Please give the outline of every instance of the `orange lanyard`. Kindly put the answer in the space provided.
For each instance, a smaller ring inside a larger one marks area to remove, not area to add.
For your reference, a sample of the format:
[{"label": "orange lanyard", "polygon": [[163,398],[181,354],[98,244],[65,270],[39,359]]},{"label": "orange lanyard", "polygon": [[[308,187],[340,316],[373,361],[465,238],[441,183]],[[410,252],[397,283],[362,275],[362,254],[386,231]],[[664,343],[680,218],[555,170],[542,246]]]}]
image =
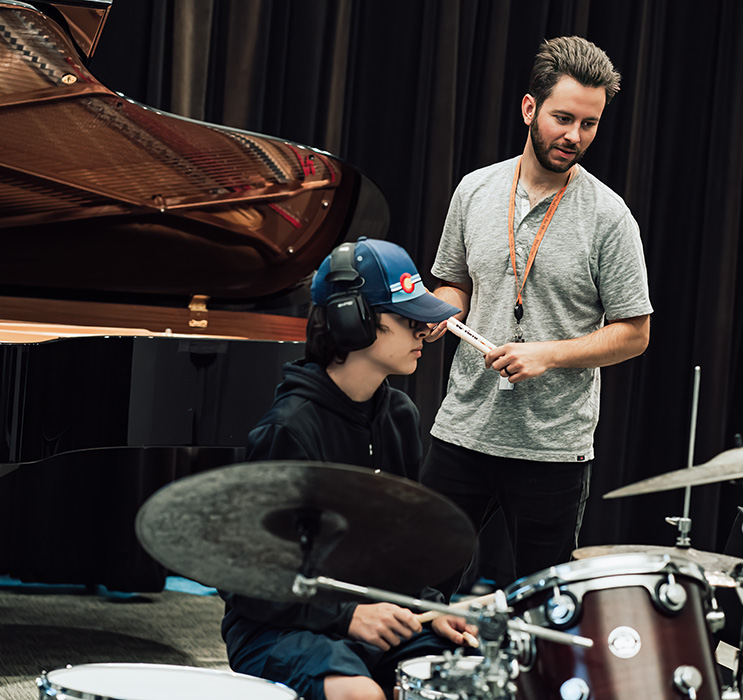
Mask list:
[{"label": "orange lanyard", "polygon": [[520,174],[521,157],[519,157],[516,167],[510,195],[508,228],[510,256],[512,264],[517,292],[517,301],[514,311],[518,323],[520,322],[523,312],[522,292],[542,240],[558,206],[572,177],[572,170],[566,183],[557,193],[550,204],[531,247],[520,288],[518,284],[518,275],[516,265],[516,256],[514,231],[515,199],[517,186]]}]

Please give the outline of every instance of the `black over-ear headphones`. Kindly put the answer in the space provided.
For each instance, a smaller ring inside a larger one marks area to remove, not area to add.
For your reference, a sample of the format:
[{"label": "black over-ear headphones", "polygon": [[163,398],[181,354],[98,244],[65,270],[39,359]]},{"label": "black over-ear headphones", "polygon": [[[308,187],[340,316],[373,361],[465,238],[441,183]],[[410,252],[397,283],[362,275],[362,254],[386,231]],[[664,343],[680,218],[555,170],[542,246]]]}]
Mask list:
[{"label": "black over-ear headphones", "polygon": [[374,313],[360,290],[363,280],[354,266],[355,254],[355,243],[343,243],[332,251],[330,261],[330,271],[324,279],[329,283],[343,285],[343,290],[329,296],[326,307],[326,325],[338,349],[347,352],[358,350],[371,346],[376,338],[376,322]]}]

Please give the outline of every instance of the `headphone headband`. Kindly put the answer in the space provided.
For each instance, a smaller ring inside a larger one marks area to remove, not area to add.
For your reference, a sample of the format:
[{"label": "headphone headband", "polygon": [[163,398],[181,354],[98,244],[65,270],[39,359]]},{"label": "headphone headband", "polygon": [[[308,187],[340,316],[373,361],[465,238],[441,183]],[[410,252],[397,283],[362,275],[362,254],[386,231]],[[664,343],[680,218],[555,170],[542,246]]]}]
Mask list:
[{"label": "headphone headband", "polygon": [[353,283],[360,279],[360,276],[354,265],[355,255],[355,243],[344,243],[334,249],[331,254],[330,265],[330,270],[324,279],[331,283]]}]

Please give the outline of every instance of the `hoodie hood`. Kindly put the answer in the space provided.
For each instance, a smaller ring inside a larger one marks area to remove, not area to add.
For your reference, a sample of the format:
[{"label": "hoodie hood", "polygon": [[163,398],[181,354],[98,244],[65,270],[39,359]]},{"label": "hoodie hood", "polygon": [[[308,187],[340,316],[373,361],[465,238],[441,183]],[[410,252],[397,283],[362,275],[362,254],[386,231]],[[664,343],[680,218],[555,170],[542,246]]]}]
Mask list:
[{"label": "hoodie hood", "polygon": [[[277,387],[275,401],[283,400],[293,396],[311,401],[334,413],[366,425],[369,421],[363,405],[354,401],[343,392],[331,379],[324,368],[317,364],[303,360],[297,360],[284,366],[284,381]],[[386,379],[373,396],[373,421],[388,408],[390,397],[390,388]]]}]

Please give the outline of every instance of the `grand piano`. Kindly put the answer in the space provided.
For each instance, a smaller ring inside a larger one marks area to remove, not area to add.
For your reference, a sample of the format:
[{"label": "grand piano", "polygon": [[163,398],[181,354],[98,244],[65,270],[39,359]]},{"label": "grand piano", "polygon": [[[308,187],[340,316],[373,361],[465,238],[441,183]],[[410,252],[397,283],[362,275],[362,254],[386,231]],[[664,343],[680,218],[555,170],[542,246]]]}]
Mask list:
[{"label": "grand piano", "polygon": [[335,156],[301,144],[167,114],[138,103],[102,85],[87,69],[110,11],[111,1],[19,2],[0,0],[0,471],[0,573],[33,582],[102,584],[116,590],[161,590],[167,573],[144,553],[134,537],[133,522],[138,508],[151,493],[175,478],[242,460],[247,433],[270,404],[283,362],[302,356],[311,273],[337,243],[360,236],[384,237],[389,216],[383,196],[361,173]]}]

